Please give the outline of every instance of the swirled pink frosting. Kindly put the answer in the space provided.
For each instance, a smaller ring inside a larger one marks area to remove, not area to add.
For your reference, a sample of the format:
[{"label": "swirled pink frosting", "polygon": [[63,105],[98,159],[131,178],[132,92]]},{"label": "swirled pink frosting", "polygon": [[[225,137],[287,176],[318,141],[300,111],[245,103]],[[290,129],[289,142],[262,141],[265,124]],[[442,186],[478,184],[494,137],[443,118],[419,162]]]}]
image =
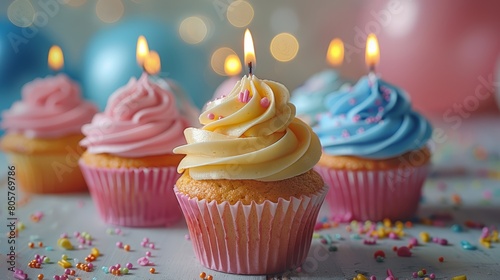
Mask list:
[{"label": "swirled pink frosting", "polygon": [[139,157],[155,155],[171,154],[174,148],[185,143],[183,132],[189,123],[178,111],[173,93],[150,81],[147,75],[142,75],[139,80],[133,78],[124,86],[110,96],[105,111],[94,116],[91,123],[83,126],[82,131],[86,137],[79,143],[87,148],[88,153],[107,153],[124,157]]},{"label": "swirled pink frosting", "polygon": [[22,91],[22,99],[14,103],[10,109],[3,112],[1,127],[9,133],[19,133],[31,138],[55,138],[75,133],[81,133],[81,128],[83,124],[90,122],[94,114],[98,111],[95,105],[82,99],[80,89],[78,85],[62,73],[52,77],[47,77],[43,79],[37,79],[23,86]]}]

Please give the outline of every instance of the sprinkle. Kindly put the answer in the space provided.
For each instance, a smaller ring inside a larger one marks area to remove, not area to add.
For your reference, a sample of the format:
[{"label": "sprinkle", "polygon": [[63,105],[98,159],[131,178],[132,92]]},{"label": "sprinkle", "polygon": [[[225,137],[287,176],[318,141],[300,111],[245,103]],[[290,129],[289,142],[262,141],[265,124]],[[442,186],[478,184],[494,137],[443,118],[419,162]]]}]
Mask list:
[{"label": "sprinkle", "polygon": [[121,273],[124,274],[128,274],[129,273],[129,269],[126,267],[124,267],[120,269]]},{"label": "sprinkle", "polygon": [[462,226],[458,224],[454,224],[453,226],[452,224],[451,230],[455,232],[462,232],[463,230]]},{"label": "sprinkle", "polygon": [[429,276],[430,279],[435,279],[435,277],[436,277],[434,273],[431,273]]},{"label": "sprinkle", "polygon": [[111,235],[113,235],[113,230],[109,228],[107,229],[106,230],[106,234]]},{"label": "sprinkle", "polygon": [[441,245],[445,246],[449,244],[448,243],[447,239],[442,238],[440,239],[439,239],[438,243]]},{"label": "sprinkle", "polygon": [[121,248],[123,248],[123,243],[121,241],[117,241],[119,242],[116,242],[116,247]]},{"label": "sprinkle", "polygon": [[80,235],[80,233],[76,231],[75,231],[73,235],[75,236],[73,237],[79,237]]},{"label": "sprinkle", "polygon": [[72,267],[71,263],[66,260],[60,260],[59,262],[58,260],[58,264],[62,267],[64,268],[68,268]]},{"label": "sprinkle", "polygon": [[206,277],[206,273],[205,272],[201,272],[199,276],[199,278],[204,279]]},{"label": "sprinkle", "polygon": [[212,113],[208,113],[207,116],[207,118],[211,120],[215,119],[215,115]]},{"label": "sprinkle", "polygon": [[153,267],[152,268],[151,267],[149,271],[151,274],[155,274],[155,268]]},{"label": "sprinkle", "polygon": [[431,241],[430,236],[428,232],[421,232],[420,234],[420,238],[422,241],[422,242],[426,243],[430,241],[430,239]]},{"label": "sprinkle", "polygon": [[143,242],[148,243],[150,242],[148,241],[150,241],[148,237],[144,237],[143,240]]},{"label": "sprinkle", "polygon": [[148,251],[145,253],[147,257],[151,257],[151,255],[152,255],[150,251]]},{"label": "sprinkle", "polygon": [[213,276],[212,275],[208,275],[207,278],[207,280],[213,280]]},{"label": "sprinkle", "polygon": [[386,257],[385,252],[381,250],[377,250],[376,252],[375,250],[374,257],[375,258],[380,257],[384,258]]},{"label": "sprinkle", "polygon": [[42,280],[44,277],[44,275],[42,274],[38,274],[37,278],[38,280]]},{"label": "sprinkle", "polygon": [[350,105],[355,105],[356,104],[356,100],[354,98],[350,98],[348,102],[349,102]]},{"label": "sprinkle", "polygon": [[125,266],[126,268],[131,269],[133,268],[133,264],[131,263],[127,263]]},{"label": "sprinkle", "polygon": [[343,130],[342,135],[342,137],[347,138],[350,136],[349,132],[347,130]]},{"label": "sprinkle", "polygon": [[100,251],[96,248],[95,247],[91,249],[91,254],[97,258],[99,255],[100,257]]},{"label": "sprinkle", "polygon": [[248,89],[245,89],[245,91],[239,93],[238,98],[239,101],[243,103],[247,103],[250,99],[250,93]]},{"label": "sprinkle", "polygon": [[29,248],[34,248],[34,243],[33,242],[29,242],[28,244]]},{"label": "sprinkle", "polygon": [[467,279],[466,275],[457,275],[459,276],[455,276],[450,279],[452,280],[467,280]]},{"label": "sprinkle", "polygon": [[122,232],[123,231],[119,228],[115,228],[115,234],[120,235]]},{"label": "sprinkle", "polygon": [[443,258],[442,256],[438,258],[438,261],[442,263],[443,261],[444,263],[444,256]]},{"label": "sprinkle", "polygon": [[358,122],[360,119],[360,115],[356,114],[358,115],[353,116],[352,121],[354,122]]},{"label": "sprinkle", "polygon": [[64,238],[60,238],[57,243],[58,243],[58,246],[67,250],[72,250],[73,248],[73,246],[69,240],[70,239]]},{"label": "sprinkle", "polygon": [[148,265],[149,263],[149,259],[146,257],[142,257],[138,259],[137,262],[139,265],[144,266]]},{"label": "sprinkle", "polygon": [[155,247],[154,243],[150,243],[149,246],[150,249],[155,249]]},{"label": "sprinkle", "polygon": [[400,257],[410,257],[412,254],[409,248],[405,246],[402,246],[397,249],[397,255]]},{"label": "sprinkle", "polygon": [[184,236],[186,240],[190,240],[190,236],[191,235],[187,234]]},{"label": "sprinkle", "polygon": [[124,245],[123,248],[125,251],[130,251],[130,245]]},{"label": "sprinkle", "polygon": [[220,120],[224,118],[223,116],[219,116],[218,119]]},{"label": "sprinkle", "polygon": [[270,104],[270,102],[268,98],[267,97],[263,97],[260,101],[260,103],[261,107],[266,108],[268,108]]}]

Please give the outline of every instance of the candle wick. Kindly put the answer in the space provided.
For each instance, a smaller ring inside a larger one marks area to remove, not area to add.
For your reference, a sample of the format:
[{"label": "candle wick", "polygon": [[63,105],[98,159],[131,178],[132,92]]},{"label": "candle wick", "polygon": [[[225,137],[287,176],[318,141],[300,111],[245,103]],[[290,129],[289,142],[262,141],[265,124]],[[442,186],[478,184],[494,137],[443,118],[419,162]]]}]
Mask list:
[{"label": "candle wick", "polygon": [[252,69],[253,65],[252,67],[252,62],[248,62],[249,74],[251,77],[252,73]]},{"label": "candle wick", "polygon": [[369,72],[371,73],[375,73],[375,65],[373,64],[372,63],[369,67]]}]

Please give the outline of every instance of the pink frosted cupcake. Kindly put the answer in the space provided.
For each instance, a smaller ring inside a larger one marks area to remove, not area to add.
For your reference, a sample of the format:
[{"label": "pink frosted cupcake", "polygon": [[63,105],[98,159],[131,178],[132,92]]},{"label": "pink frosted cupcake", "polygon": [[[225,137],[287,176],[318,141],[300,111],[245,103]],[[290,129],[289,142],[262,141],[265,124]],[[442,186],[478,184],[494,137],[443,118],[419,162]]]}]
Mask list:
[{"label": "pink frosted cupcake", "polygon": [[393,220],[405,220],[413,218],[417,211],[423,185],[429,170],[431,154],[426,145],[432,133],[432,125],[421,115],[412,109],[410,101],[405,92],[398,88],[374,76],[362,78],[354,88],[333,93],[325,100],[329,111],[319,119],[319,124],[313,128],[320,138],[323,149],[322,157],[315,168],[323,177],[325,182],[331,186],[327,199],[333,218],[341,221],[360,220],[379,221],[386,218]]},{"label": "pink frosted cupcake", "polygon": [[11,162],[17,168],[16,176],[21,189],[26,192],[43,194],[56,193],[80,192],[88,190],[78,166],[78,161],[84,150],[77,144],[84,137],[81,131],[82,125],[89,122],[97,111],[97,107],[81,98],[79,86],[65,75],[59,75],[42,79],[37,79],[25,85],[22,90],[22,100],[14,103],[12,107],[2,114],[1,128],[6,130],[6,135],[0,140],[0,146],[8,155]]},{"label": "pink frosted cupcake", "polygon": [[195,253],[201,264],[208,268],[224,272],[240,274],[272,274],[301,266],[309,251],[314,226],[327,189],[320,175],[312,169],[321,156],[320,142],[309,126],[295,117],[295,106],[289,102],[289,92],[282,84],[259,79],[254,75],[243,77],[226,97],[214,101],[206,105],[206,111],[200,115],[201,129],[189,128],[184,133],[188,144],[177,148],[173,152],[187,155],[179,165],[179,171],[184,173],[176,184],[176,194],[186,219]]},{"label": "pink frosted cupcake", "polygon": [[107,223],[124,226],[138,227],[167,226],[179,220],[182,216],[173,191],[174,182],[179,178],[176,168],[182,157],[171,152],[174,147],[184,144],[183,131],[190,123],[177,110],[174,95],[169,91],[150,81],[145,73],[139,80],[132,78],[127,85],[117,90],[109,99],[105,111],[95,115],[91,123],[83,126],[82,130],[86,137],[80,144],[87,148],[79,163],[101,217]]}]

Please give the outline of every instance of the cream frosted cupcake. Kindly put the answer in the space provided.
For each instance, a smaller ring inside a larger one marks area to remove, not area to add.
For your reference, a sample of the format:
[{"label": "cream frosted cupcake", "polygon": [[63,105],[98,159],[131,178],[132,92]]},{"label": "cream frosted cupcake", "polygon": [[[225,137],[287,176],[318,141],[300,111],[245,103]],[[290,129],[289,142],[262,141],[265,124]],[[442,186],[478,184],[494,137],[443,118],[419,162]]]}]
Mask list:
[{"label": "cream frosted cupcake", "polygon": [[211,269],[230,273],[245,274],[268,274],[280,272],[300,266],[307,256],[317,215],[327,190],[322,178],[312,169],[321,156],[321,147],[318,139],[309,126],[295,117],[295,107],[290,103],[288,90],[279,83],[259,79],[253,75],[243,77],[226,97],[210,102],[200,117],[201,129],[191,128],[185,129],[185,136],[188,144],[175,149],[174,153],[187,154],[177,168],[183,174],[176,184],[176,194],[188,225],[196,256],[203,265]]},{"label": "cream frosted cupcake", "polygon": [[376,77],[363,77],[352,89],[333,93],[326,99],[327,113],[322,116],[314,130],[319,136],[323,149],[323,154],[315,169],[321,174],[327,184],[331,187],[327,197],[333,218],[343,221],[356,220],[368,220],[377,221],[387,218],[394,220],[412,219],[416,213],[421,194],[422,187],[429,170],[431,154],[426,145],[432,133],[432,128],[428,120],[412,109],[410,101],[404,91]]},{"label": "cream frosted cupcake", "polygon": [[112,94],[103,113],[96,114],[91,123],[83,126],[82,130],[86,137],[81,141],[81,145],[87,148],[80,161],[80,165],[94,201],[103,220],[108,223],[125,226],[145,227],[170,225],[183,217],[173,192],[174,183],[179,177],[176,168],[182,156],[171,153],[173,148],[185,143],[182,132],[190,124],[178,111],[173,93],[150,81],[145,73],[139,80],[132,78],[129,83]]},{"label": "cream frosted cupcake", "polygon": [[84,150],[77,144],[83,137],[81,126],[91,120],[93,115],[97,112],[97,107],[89,102],[82,100],[79,86],[63,74],[42,79],[37,79],[25,85],[22,90],[22,100],[14,103],[10,109],[3,112],[1,127],[6,130],[6,135],[1,139],[0,146],[8,155],[12,164],[17,167],[17,179],[22,190],[31,193],[62,193],[86,191],[87,187],[78,166],[78,160]]}]

